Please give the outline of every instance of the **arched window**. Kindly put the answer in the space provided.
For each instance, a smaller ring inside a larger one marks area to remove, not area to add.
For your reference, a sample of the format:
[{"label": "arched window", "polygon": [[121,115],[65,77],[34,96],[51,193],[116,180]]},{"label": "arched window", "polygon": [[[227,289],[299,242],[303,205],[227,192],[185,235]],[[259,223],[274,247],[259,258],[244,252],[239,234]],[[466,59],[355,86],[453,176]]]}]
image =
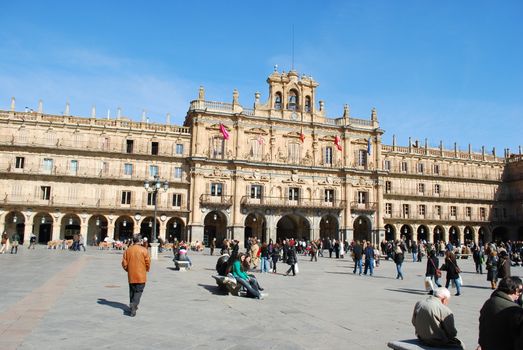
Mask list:
[{"label": "arched window", "polygon": [[280,92],[277,92],[275,95],[274,109],[275,108],[277,110],[281,110],[282,108],[282,96]]},{"label": "arched window", "polygon": [[311,111],[311,100],[310,96],[306,96],[305,99],[305,103],[304,108],[305,112],[310,113]]},{"label": "arched window", "polygon": [[290,90],[289,94],[288,103],[288,109],[291,110],[297,110],[298,104],[298,95],[296,91],[294,90]]}]

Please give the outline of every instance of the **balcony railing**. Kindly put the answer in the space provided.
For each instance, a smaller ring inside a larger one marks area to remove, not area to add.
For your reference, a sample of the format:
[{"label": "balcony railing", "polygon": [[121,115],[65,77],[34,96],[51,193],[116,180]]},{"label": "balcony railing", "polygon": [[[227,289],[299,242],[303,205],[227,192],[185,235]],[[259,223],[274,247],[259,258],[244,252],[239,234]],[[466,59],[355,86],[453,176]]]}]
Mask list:
[{"label": "balcony railing", "polygon": [[368,202],[362,203],[355,201],[353,202],[351,202],[351,211],[376,211],[378,206],[378,203],[376,202]]},{"label": "balcony railing", "polygon": [[220,195],[222,196],[217,196],[209,194],[202,194],[200,197],[200,204],[204,206],[219,207],[228,207],[232,206],[232,196]]},{"label": "balcony railing", "polygon": [[401,196],[430,198],[453,199],[460,199],[483,200],[490,201],[498,199],[499,195],[497,195],[494,189],[490,193],[466,192],[443,191],[437,192],[426,190],[422,192],[415,189],[395,189],[384,192],[384,197],[386,198],[390,196]]},{"label": "balcony railing", "polygon": [[453,215],[446,213],[439,215],[435,213],[428,213],[424,214],[416,213],[409,213],[409,214],[399,211],[394,211],[388,214],[386,212],[384,215],[385,220],[389,219],[414,220],[419,220],[442,221],[460,221],[481,222],[485,222],[489,221],[487,217],[478,215],[472,215],[468,216],[460,214]]},{"label": "balcony railing", "polygon": [[248,207],[261,207],[265,208],[272,207],[282,207],[305,208],[330,209],[336,209],[338,210],[346,208],[346,201],[342,200],[334,200],[329,202],[322,199],[309,199],[301,198],[297,200],[289,200],[288,197],[275,197],[263,196],[260,198],[252,198],[249,196],[243,196],[241,200],[241,205]]}]

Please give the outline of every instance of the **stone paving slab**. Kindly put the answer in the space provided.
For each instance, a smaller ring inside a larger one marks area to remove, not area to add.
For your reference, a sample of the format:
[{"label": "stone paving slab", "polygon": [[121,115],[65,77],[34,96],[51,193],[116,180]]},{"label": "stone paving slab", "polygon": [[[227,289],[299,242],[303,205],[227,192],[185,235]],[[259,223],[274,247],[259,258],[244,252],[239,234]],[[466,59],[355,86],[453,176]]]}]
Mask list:
[{"label": "stone paving slab", "polygon": [[[175,271],[171,253],[161,253],[158,261],[154,261],[136,318],[126,316],[128,297],[127,277],[120,264],[122,252],[97,250],[89,247],[87,252],[52,251],[39,247],[32,252],[22,248],[18,255],[0,255],[3,280],[0,288],[0,349],[168,349],[312,349],[385,349],[388,341],[415,337],[410,318],[415,302],[425,297],[423,286],[425,263],[406,262],[404,266],[405,280],[395,280],[395,265],[384,260],[373,277],[353,275],[351,259],[319,258],[318,262],[309,262],[306,257],[300,257],[300,274],[295,277],[282,276],[288,265],[279,263],[279,275],[255,273],[269,296],[263,301],[221,294],[212,276],[217,258],[203,253],[191,253],[195,267],[186,272]],[[455,313],[458,335],[471,350],[476,347],[479,309],[491,292],[486,276],[473,273],[473,261],[459,260],[465,285],[461,297],[452,297],[450,307]],[[39,303],[20,314],[14,328],[5,327],[12,310],[24,310],[23,303],[34,297]],[[46,296],[42,288],[51,280],[58,295]],[[63,272],[74,266],[78,267],[73,275]],[[512,269],[514,275],[522,275],[522,267]]]}]

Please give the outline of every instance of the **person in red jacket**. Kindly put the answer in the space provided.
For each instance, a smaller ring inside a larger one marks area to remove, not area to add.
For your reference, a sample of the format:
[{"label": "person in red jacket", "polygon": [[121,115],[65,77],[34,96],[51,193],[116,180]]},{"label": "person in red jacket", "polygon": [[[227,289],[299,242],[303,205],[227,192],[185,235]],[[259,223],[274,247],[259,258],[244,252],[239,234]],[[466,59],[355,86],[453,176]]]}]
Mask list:
[{"label": "person in red jacket", "polygon": [[133,235],[133,245],[126,250],[125,251],[122,260],[122,266],[125,271],[127,271],[128,276],[130,299],[130,316],[134,318],[147,280],[147,272],[149,272],[150,266],[150,258],[147,249],[140,245],[141,235]]}]

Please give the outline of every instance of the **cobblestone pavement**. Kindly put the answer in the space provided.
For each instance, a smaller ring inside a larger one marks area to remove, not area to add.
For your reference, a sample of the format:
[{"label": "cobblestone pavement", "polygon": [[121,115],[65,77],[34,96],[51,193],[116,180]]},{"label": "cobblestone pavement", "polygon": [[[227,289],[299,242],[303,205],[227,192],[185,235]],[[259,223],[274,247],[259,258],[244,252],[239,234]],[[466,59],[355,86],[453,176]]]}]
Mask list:
[{"label": "cobblestone pavement", "polygon": [[[406,262],[404,266],[405,280],[395,280],[395,264],[383,260],[373,277],[359,276],[352,273],[353,262],[348,259],[319,258],[318,262],[311,262],[305,257],[300,257],[300,274],[295,277],[282,276],[288,265],[279,264],[279,274],[256,274],[269,297],[259,300],[223,295],[217,288],[212,277],[217,257],[202,253],[191,253],[195,267],[186,272],[174,271],[171,252],[161,253],[158,261],[154,261],[136,318],[127,317],[128,289],[126,274],[120,267],[122,251],[101,251],[88,247],[87,252],[48,250],[40,246],[35,250],[20,249],[17,255],[0,255],[0,265],[3,277],[0,287],[0,349],[195,349],[300,349],[385,349],[388,340],[414,338],[411,316],[415,302],[425,297],[423,282],[425,263]],[[459,260],[465,285],[461,297],[452,297],[450,307],[455,313],[458,335],[471,350],[477,345],[479,309],[491,292],[485,275],[475,274],[472,260]],[[512,268],[513,275],[523,275],[523,267]]]}]

